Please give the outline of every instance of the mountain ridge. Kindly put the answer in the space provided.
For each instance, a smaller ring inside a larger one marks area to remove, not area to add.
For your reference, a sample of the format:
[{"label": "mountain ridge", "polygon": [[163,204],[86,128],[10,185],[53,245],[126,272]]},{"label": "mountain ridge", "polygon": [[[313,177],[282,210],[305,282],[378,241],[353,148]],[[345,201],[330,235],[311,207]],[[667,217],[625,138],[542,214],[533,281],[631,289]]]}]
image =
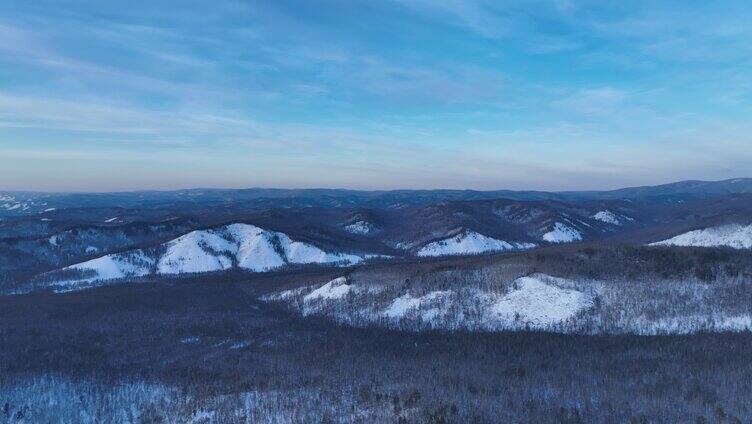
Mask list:
[{"label": "mountain ridge", "polygon": [[160,191],[156,190],[87,193],[83,192],[51,193],[23,191],[0,191],[0,216],[12,216],[36,214],[74,206],[83,207],[143,207],[156,208],[179,204],[189,207],[197,203],[219,205],[235,204],[259,208],[279,206],[284,207],[303,207],[307,206],[392,208],[446,201],[467,200],[487,200],[504,198],[514,200],[598,200],[633,199],[657,197],[678,198],[698,198],[737,193],[752,193],[752,178],[733,178],[715,181],[687,180],[658,185],[628,187],[610,190],[559,191],[517,190],[423,189],[369,190],[315,188],[303,189],[259,188],[226,189],[218,188],[202,188]]}]

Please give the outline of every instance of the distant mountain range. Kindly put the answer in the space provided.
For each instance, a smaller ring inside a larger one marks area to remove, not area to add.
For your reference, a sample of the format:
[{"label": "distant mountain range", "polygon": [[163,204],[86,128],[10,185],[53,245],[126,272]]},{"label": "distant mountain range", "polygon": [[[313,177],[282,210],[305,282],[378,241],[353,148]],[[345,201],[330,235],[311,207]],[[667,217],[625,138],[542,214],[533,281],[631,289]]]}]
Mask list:
[{"label": "distant mountain range", "polygon": [[654,186],[633,187],[607,191],[568,191],[558,192],[501,190],[489,191],[459,190],[413,190],[367,191],[336,189],[272,189],[260,188],[238,189],[194,189],[170,191],[147,191],[104,193],[47,193],[25,192],[0,192],[0,216],[18,216],[41,213],[62,208],[100,207],[123,208],[145,208],[154,209],[180,207],[195,209],[207,206],[219,206],[243,209],[258,209],[282,207],[365,208],[397,208],[438,202],[499,199],[524,200],[557,200],[561,201],[586,200],[641,199],[653,198],[674,199],[695,199],[719,195],[752,193],[752,178],[737,178],[720,181],[684,181]]},{"label": "distant mountain range", "polygon": [[265,271],[309,264],[330,265],[355,264],[371,258],[415,258],[525,250],[571,243],[600,243],[644,246],[648,244],[747,247],[751,242],[748,227],[752,222],[752,178],[713,182],[682,182],[660,186],[631,188],[605,192],[577,192],[555,193],[502,191],[490,192],[438,190],[373,192],[338,190],[285,190],[263,189],[235,190],[198,190],[97,194],[1,194],[0,203],[8,213],[0,221],[0,289],[32,283],[92,282],[111,279],[235,270]]}]

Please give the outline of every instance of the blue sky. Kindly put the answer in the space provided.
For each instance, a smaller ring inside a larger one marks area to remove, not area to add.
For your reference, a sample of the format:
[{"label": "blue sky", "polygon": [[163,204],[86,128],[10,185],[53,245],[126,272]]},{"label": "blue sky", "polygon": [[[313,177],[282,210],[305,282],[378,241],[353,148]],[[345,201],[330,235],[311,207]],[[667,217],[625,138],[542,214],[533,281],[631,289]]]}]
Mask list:
[{"label": "blue sky", "polygon": [[0,1],[0,189],[61,191],[76,190],[94,191],[202,187],[338,187],[351,188],[598,189],[690,179],[719,179],[750,175],[752,158],[752,1],[490,1],[474,0],[266,1],[24,1]]}]

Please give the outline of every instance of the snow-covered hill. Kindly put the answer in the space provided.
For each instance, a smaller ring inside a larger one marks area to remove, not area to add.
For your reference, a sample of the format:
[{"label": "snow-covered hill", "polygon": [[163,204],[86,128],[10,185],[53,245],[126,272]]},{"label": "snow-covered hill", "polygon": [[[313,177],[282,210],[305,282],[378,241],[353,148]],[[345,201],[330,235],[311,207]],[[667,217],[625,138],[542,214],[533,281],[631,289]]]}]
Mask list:
[{"label": "snow-covered hill", "polygon": [[[94,276],[85,279],[89,281],[119,279],[130,277],[136,277],[148,275],[154,264],[154,259],[148,256],[141,250],[137,250],[126,253],[108,255],[65,268],[67,270],[73,270],[94,273]],[[70,284],[76,285],[77,279],[65,283],[66,287]]]},{"label": "snow-covered hill", "polygon": [[714,227],[691,231],[683,234],[678,235],[669,239],[653,243],[650,245],[713,247],[719,247],[723,246],[738,249],[747,249],[752,248],[752,225],[746,225],[733,224],[725,226]]},{"label": "snow-covered hill", "polygon": [[104,280],[143,276],[152,274],[167,275],[221,271],[236,268],[257,272],[277,269],[294,264],[324,264],[349,265],[363,261],[366,256],[334,252],[326,252],[310,244],[293,240],[287,234],[266,230],[249,224],[232,224],[216,228],[193,231],[169,242],[151,248],[134,250],[105,256],[64,268],[62,274],[81,274],[58,282],[54,285],[70,287],[75,287],[79,283],[88,283]]},{"label": "snow-covered hill", "polygon": [[621,221],[620,221],[619,217],[612,212],[607,210],[603,210],[596,213],[591,217],[594,219],[606,223],[614,225],[621,225]]},{"label": "snow-covered hill", "polygon": [[516,242],[509,242],[488,237],[473,231],[465,231],[455,236],[429,243],[422,247],[416,254],[423,257],[433,256],[460,255],[477,254],[487,252],[534,248],[536,245],[532,243]]},{"label": "snow-covered hill", "polygon": [[[486,290],[441,290],[420,294],[409,291],[390,294],[390,289],[353,284],[343,277],[328,282],[318,287],[314,286],[281,292],[266,296],[262,300],[286,303],[304,315],[325,315],[342,322],[382,323],[387,326],[401,328],[402,324],[408,323],[416,328],[511,330],[531,329],[552,330],[560,329],[563,325],[594,306],[594,294],[563,287],[570,286],[571,282],[541,274],[516,279],[506,293]],[[360,299],[363,307],[348,311],[345,305],[357,304]]]},{"label": "snow-covered hill", "polygon": [[413,331],[428,329],[502,331],[517,331],[534,330],[565,333],[598,334],[687,334],[706,331],[721,332],[752,331],[752,318],[746,301],[728,302],[729,293],[744,287],[743,283],[709,285],[686,281],[643,281],[626,284],[622,281],[570,280],[537,273],[507,281],[487,280],[489,273],[462,274],[452,278],[442,271],[433,285],[419,283],[420,277],[407,282],[401,280],[396,283],[377,274],[373,280],[366,274],[338,278],[328,282],[270,294],[262,297],[264,301],[281,303],[304,316],[314,315],[327,317],[342,324],[357,326],[375,325]]},{"label": "snow-covered hill", "polygon": [[559,222],[556,222],[550,231],[546,232],[542,237],[543,240],[552,243],[568,243],[582,240],[582,234],[577,230],[569,226]]}]

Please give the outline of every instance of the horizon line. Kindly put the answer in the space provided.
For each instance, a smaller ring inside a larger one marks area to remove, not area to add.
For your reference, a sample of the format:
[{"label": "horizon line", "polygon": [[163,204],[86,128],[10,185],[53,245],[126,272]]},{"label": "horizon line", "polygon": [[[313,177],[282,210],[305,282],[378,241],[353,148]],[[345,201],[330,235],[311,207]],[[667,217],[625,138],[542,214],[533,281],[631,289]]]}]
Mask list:
[{"label": "horizon line", "polygon": [[752,177],[737,177],[718,180],[702,180],[698,179],[678,180],[649,185],[621,186],[609,189],[571,190],[545,190],[523,189],[507,189],[503,188],[484,190],[465,188],[404,188],[382,189],[362,189],[335,187],[292,187],[288,188],[278,187],[263,187],[257,186],[237,188],[225,187],[201,187],[170,189],[144,189],[101,191],[85,191],[81,190],[65,191],[25,190],[12,190],[0,189],[0,193],[25,194],[61,195],[84,194],[94,195],[101,194],[167,193],[185,191],[199,191],[203,190],[210,191],[272,190],[283,191],[341,191],[374,193],[383,192],[398,192],[402,191],[409,192],[432,191],[466,191],[483,193],[498,192],[504,191],[522,193],[526,192],[539,193],[553,193],[557,194],[606,192],[647,187],[655,187],[683,183],[717,183],[737,181],[752,180]]}]

